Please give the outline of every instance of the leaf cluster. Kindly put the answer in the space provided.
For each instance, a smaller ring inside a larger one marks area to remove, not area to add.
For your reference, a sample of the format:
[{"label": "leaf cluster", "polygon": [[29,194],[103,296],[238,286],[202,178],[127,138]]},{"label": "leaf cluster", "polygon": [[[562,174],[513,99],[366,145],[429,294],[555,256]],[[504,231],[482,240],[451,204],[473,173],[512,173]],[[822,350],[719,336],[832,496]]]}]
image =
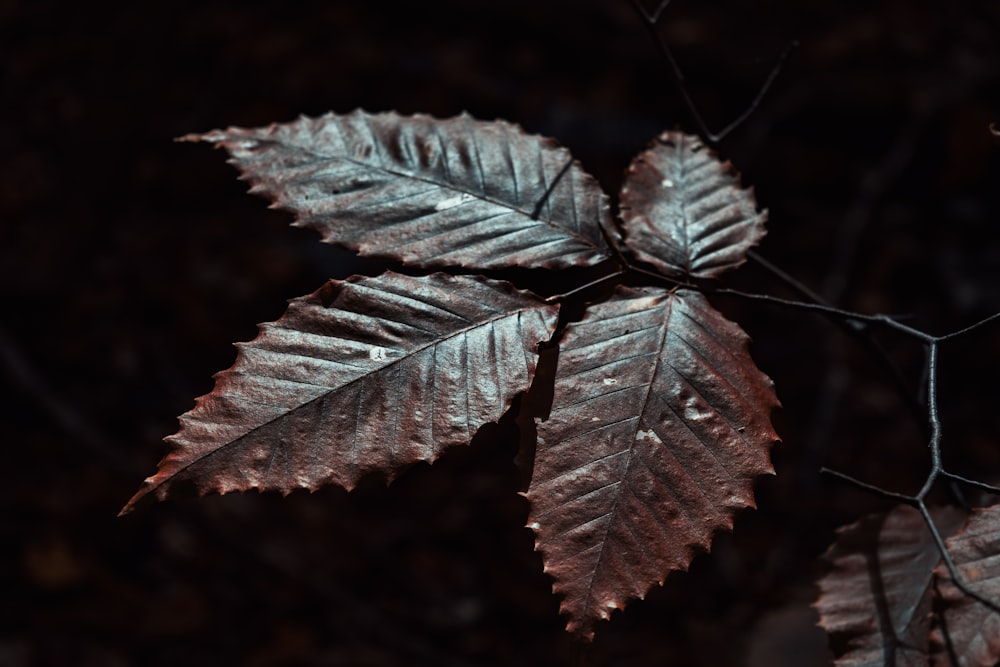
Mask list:
[{"label": "leaf cluster", "polygon": [[[352,490],[368,474],[392,480],[417,461],[433,462],[448,448],[470,444],[479,428],[514,410],[524,431],[521,454],[530,527],[572,634],[592,639],[596,623],[692,562],[744,507],[752,507],[754,480],[772,472],[769,450],[778,439],[769,418],[778,401],[771,381],[750,359],[747,334],[713,307],[707,296],[722,275],[743,263],[764,234],[765,216],[734,170],[696,137],[673,131],[660,135],[630,164],[614,213],[608,197],[562,146],[503,121],[483,122],[464,115],[445,120],[356,111],[252,129],[229,128],[183,138],[222,146],[251,188],[294,215],[294,225],[316,231],[326,243],[398,263],[399,270],[329,282],[312,294],[293,300],[280,320],[262,325],[255,340],[239,344],[237,360],[181,420],[170,451],[121,512],[128,513],[145,497],[165,498],[183,481],[204,494],[254,489],[287,492],[336,484]],[[948,474],[939,466],[940,432],[934,431],[935,467],[922,492],[893,513],[867,518],[842,530],[827,556],[834,569],[820,581],[820,623],[839,644],[837,664],[992,664],[1000,655],[997,608],[979,602],[1000,597],[991,556],[998,552],[995,510],[980,511],[967,521],[960,511],[927,508],[923,500],[933,480]],[[564,294],[544,298],[497,274],[569,272],[582,266],[598,277]],[[883,316],[861,316],[814,303],[780,303],[830,315],[860,334],[869,324],[909,328]],[[934,379],[937,338],[909,330],[931,349],[932,427],[936,425]],[[541,349],[554,351],[555,367],[539,374]]]}]

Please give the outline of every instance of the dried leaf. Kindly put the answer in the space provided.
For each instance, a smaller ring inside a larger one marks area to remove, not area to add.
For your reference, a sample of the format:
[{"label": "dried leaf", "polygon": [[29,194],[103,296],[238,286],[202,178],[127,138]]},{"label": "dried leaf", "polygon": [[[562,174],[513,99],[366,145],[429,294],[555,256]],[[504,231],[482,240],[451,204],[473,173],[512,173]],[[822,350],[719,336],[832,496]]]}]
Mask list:
[{"label": "dried leaf", "polygon": [[[899,506],[890,513],[871,515],[838,530],[836,540],[824,557],[834,568],[818,582],[822,593],[815,604],[820,616],[820,625],[844,648],[836,658],[836,665],[883,667],[927,665],[934,566],[940,561],[940,555],[919,511],[907,506]],[[950,534],[962,525],[964,514],[955,508],[937,508],[931,513],[940,532]]]},{"label": "dried leaf", "polygon": [[425,115],[406,117],[393,113],[372,115],[359,110],[342,116],[332,114],[254,129],[233,128],[189,136],[184,139],[209,141],[226,148],[245,179],[277,205],[296,214],[296,225],[318,231],[324,241],[369,255],[394,259],[416,267],[458,266],[478,270],[519,266],[550,269],[597,264],[612,254],[602,230],[613,231],[608,203],[598,184],[553,140],[526,134],[520,127],[503,121],[483,122],[464,115],[442,121]]},{"label": "dried leaf", "polygon": [[421,278],[388,273],[375,278],[355,277],[345,281],[332,281],[312,295],[294,300],[279,321],[262,325],[257,339],[241,345],[234,367],[217,375],[216,387],[181,418],[180,432],[166,439],[175,447],[122,512],[130,511],[138,499],[152,492],[162,500],[176,481],[191,480],[201,493],[257,489],[295,490],[335,483],[350,489],[367,473],[378,471],[391,480],[404,467],[419,460],[434,460],[448,446],[468,443],[480,424],[498,419],[518,392],[527,391],[536,365],[538,343],[550,338],[556,326],[557,307],[499,281],[439,274]]},{"label": "dried leaf", "polygon": [[585,637],[593,636],[593,624],[632,598],[642,598],[654,583],[661,583],[670,569],[686,569],[697,551],[708,548],[714,531],[731,527],[735,512],[753,504],[752,484],[759,475],[771,472],[768,450],[777,437],[770,424],[769,413],[778,404],[770,380],[755,367],[747,351],[748,338],[737,326],[723,318],[698,292],[620,289],[610,301],[591,307],[581,322],[569,325],[561,346],[551,418],[539,425],[534,474],[527,495],[531,503],[529,520],[555,591],[563,596],[562,611],[569,615],[567,629]]},{"label": "dried leaf", "polygon": [[713,278],[743,263],[747,253],[765,234],[766,212],[757,212],[755,199],[751,190],[740,188],[739,177],[728,162],[720,162],[715,154],[697,137],[677,132],[666,132],[654,141],[650,148],[635,159],[629,168],[621,194],[621,213],[625,231],[627,249],[639,259],[649,263],[667,275],[682,280],[692,278]]},{"label": "dried leaf", "polygon": [[[950,665],[943,648],[947,640],[962,667],[992,667],[1000,661],[1000,614],[960,591],[953,583],[946,567],[940,565],[935,573],[940,577],[939,592],[944,603],[943,622],[932,635],[937,653],[935,665]],[[1000,600],[1000,538],[1000,506],[993,506],[986,509],[975,510],[964,529],[946,541],[946,546],[965,582],[975,591],[989,600]]]}]

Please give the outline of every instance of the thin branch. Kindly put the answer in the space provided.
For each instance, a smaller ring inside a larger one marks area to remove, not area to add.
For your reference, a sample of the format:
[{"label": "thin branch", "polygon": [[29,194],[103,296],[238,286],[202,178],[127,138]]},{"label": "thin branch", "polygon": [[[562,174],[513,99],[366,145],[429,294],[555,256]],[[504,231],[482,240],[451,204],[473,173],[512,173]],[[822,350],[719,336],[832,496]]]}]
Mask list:
[{"label": "thin branch", "polygon": [[820,472],[842,480],[877,495],[896,500],[905,504],[916,507],[918,501],[912,496],[890,491],[883,488],[865,482],[859,479],[832,469],[825,467],[821,467]]},{"label": "thin branch", "polygon": [[601,284],[622,275],[626,273],[626,269],[619,269],[619,270],[596,279],[562,294],[553,295],[544,299],[545,303],[553,303],[559,301],[597,285]]},{"label": "thin branch", "polygon": [[750,300],[760,301],[794,309],[824,314],[833,318],[880,325],[897,331],[928,344],[937,342],[938,338],[902,323],[887,315],[881,314],[869,315],[838,308],[820,303],[802,302],[762,294],[750,293],[728,288],[715,288],[705,290],[712,293],[729,295]]},{"label": "thin branch", "polygon": [[751,103],[744,112],[714,136],[709,133],[708,137],[713,143],[717,143],[746,121],[757,109],[779,74],[792,49],[799,46],[798,40],[792,40],[782,52],[776,64],[772,69],[764,83]]},{"label": "thin branch", "polygon": [[1000,604],[979,593],[971,588],[965,581],[958,569],[948,549],[923,500],[919,498],[893,492],[865,482],[845,474],[826,468],[822,468],[821,472],[840,479],[880,496],[895,500],[918,509],[932,537],[945,565],[948,570],[953,584],[963,593],[995,612],[1000,613]]},{"label": "thin branch", "polygon": [[923,485],[916,497],[922,505],[924,500],[940,473],[942,468],[940,447],[941,437],[941,426],[937,402],[937,392],[938,346],[936,342],[932,342],[928,349],[927,378],[926,382],[928,403],[928,422],[930,430],[929,446],[931,457],[931,468]]},{"label": "thin branch", "polygon": [[988,317],[962,329],[948,334],[937,337],[937,341],[942,342],[964,335],[982,326],[1000,318],[1000,313],[996,313]]},{"label": "thin branch", "polygon": [[954,585],[963,593],[981,603],[993,612],[1000,613],[1000,604],[973,590],[965,581],[958,569],[944,541],[923,501],[920,501],[917,506],[935,542]]},{"label": "thin branch", "polygon": [[666,41],[657,29],[659,19],[669,2],[663,3],[653,15],[648,14],[639,0],[631,0],[632,4],[657,47],[661,55],[666,61],[674,82],[678,87],[697,123],[708,134],[707,129],[701,117],[687,93],[684,85],[684,77]]},{"label": "thin branch", "polygon": [[660,282],[665,282],[669,283],[674,287],[685,287],[691,289],[699,289],[698,287],[690,283],[675,279],[657,272],[651,271],[627,262],[626,270],[655,279]]},{"label": "thin branch", "polygon": [[723,294],[754,301],[760,301],[792,309],[823,314],[838,320],[845,320],[876,324],[885,324],[883,317],[878,315],[868,315],[845,310],[819,303],[805,302],[790,300],[763,294],[750,293],[728,288],[715,288],[706,290],[714,294]]},{"label": "thin branch", "polygon": [[[951,665],[960,665],[948,625],[948,619],[946,614],[938,614],[936,620],[940,627],[945,649]],[[943,596],[940,587],[940,579],[935,577],[933,582],[935,598],[939,599]]]},{"label": "thin branch", "polygon": [[980,490],[986,492],[994,494],[1000,494],[1000,487],[992,485],[965,477],[942,469],[940,475],[943,477],[954,481]]},{"label": "thin branch", "polygon": [[659,20],[670,0],[663,1],[652,14],[646,11],[639,0],[630,0],[633,7],[657,47],[660,54],[667,64],[672,80],[689,112],[699,129],[700,134],[710,143],[717,144],[743,123],[757,109],[779,74],[792,48],[798,46],[798,42],[794,40],[787,45],[753,100],[744,112],[718,132],[711,132],[686,88],[684,76],[667,41],[658,29]]},{"label": "thin branch", "polygon": [[[942,336],[935,336],[905,324],[887,315],[866,315],[845,310],[830,305],[819,295],[751,250],[750,258],[810,302],[804,302],[722,288],[704,290],[827,316],[865,342],[893,378],[899,390],[919,417],[924,417],[923,406],[907,385],[899,370],[870,334],[874,325],[887,327],[927,345],[928,358],[922,383],[927,393],[926,420],[920,419],[927,431],[931,462],[930,469],[917,495],[911,496],[890,491],[828,468],[821,471],[871,492],[915,507],[920,511],[956,587],[963,593],[999,613],[1000,605],[971,589],[962,578],[924,502],[937,479],[943,477],[996,493],[1000,489],[943,471],[941,451],[941,428],[937,392],[939,343],[961,336],[1000,317],[999,313],[958,331]],[[917,138],[922,133],[930,114],[925,112],[902,130],[882,163],[868,175],[846,216],[848,233],[841,236],[834,268],[828,277],[825,292],[836,297],[846,288],[848,269],[854,258],[858,239],[869,221],[874,204],[888,186],[903,170]],[[638,0],[630,0],[657,47],[686,108],[707,141],[717,143],[742,124],[758,107],[779,73],[794,43],[788,46],[749,107],[737,118],[717,133],[710,131],[688,91],[683,74],[666,39],[657,26],[670,1],[662,0],[651,14]],[[626,262],[627,269],[663,280],[662,276],[631,266]],[[1000,137],[997,126],[991,123],[990,132]]]},{"label": "thin branch", "polygon": [[655,11],[651,15],[646,11],[639,1],[635,3],[638,10],[646,21],[654,24],[658,23],[660,16],[670,3],[671,0],[662,0]]},{"label": "thin branch", "polygon": [[749,250],[747,254],[748,258],[777,278],[783,283],[801,296],[814,303],[828,305],[825,299],[815,291],[768,260],[754,250]]},{"label": "thin branch", "polygon": [[[902,373],[879,343],[873,338],[865,325],[855,320],[840,320],[834,319],[835,323],[840,326],[850,335],[866,346],[877,362],[893,383],[897,391],[909,408],[912,415],[919,423],[923,423],[923,404],[918,396],[914,394]],[[829,305],[821,295],[768,260],[755,251],[749,250],[748,257],[753,261],[795,292],[812,302],[825,306]]]},{"label": "thin branch", "polygon": [[941,437],[941,427],[937,404],[938,341],[934,339],[929,344],[929,356],[927,381],[928,401],[928,420],[931,432],[929,447],[931,451],[931,467],[922,487],[916,496],[908,496],[890,491],[838,472],[825,468],[822,471],[880,496],[891,498],[917,508],[930,532],[953,583],[962,593],[982,604],[992,611],[1000,613],[1000,604],[977,592],[968,585],[959,571],[925,503],[925,498],[936,480],[942,476],[958,479],[957,476],[943,472],[940,449]]}]

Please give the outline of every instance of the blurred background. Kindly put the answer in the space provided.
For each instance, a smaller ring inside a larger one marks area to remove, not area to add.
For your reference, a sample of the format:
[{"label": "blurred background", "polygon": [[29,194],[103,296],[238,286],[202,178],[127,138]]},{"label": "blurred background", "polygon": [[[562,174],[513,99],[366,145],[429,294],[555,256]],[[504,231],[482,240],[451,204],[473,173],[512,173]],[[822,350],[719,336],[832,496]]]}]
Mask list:
[{"label": "blurred background", "polygon": [[[752,334],[757,364],[775,380],[784,408],[774,417],[784,442],[773,451],[778,475],[758,483],[758,504],[686,572],[598,628],[596,643],[583,649],[565,634],[526,521],[511,443],[489,428],[474,446],[413,469],[388,489],[376,479],[355,491],[178,498],[118,519],[115,515],[166,451],[161,439],[236,357],[232,342],[253,339],[257,323],[278,318],[287,300],[316,290],[326,279],[371,268],[287,225],[291,218],[249,195],[220,151],[171,141],[182,134],[231,125],[252,126],[356,108],[508,119],[567,146],[612,194],[632,156],[663,128],[697,131],[648,35],[627,0],[389,3],[153,0],[137,3],[0,0],[0,445],[0,666],[318,665],[333,666],[615,665],[826,665],[824,636],[812,629],[817,561],[838,526],[886,505],[879,499],[817,473],[823,464],[903,492],[917,489],[929,462],[919,426],[865,349],[819,317],[725,298],[715,303]],[[720,129],[745,110],[791,40],[800,41],[760,108],[719,146],[770,211],[769,233],[759,253],[844,308],[897,315],[934,334],[954,330],[1000,310],[1000,142],[987,128],[1000,118],[1000,2],[673,2],[661,22],[709,128]],[[940,390],[948,465],[981,479],[1000,478],[1000,328],[995,324],[944,347]],[[732,287],[782,296],[795,296],[766,272],[750,264],[731,277]],[[917,387],[922,349],[896,335],[879,338]]]}]

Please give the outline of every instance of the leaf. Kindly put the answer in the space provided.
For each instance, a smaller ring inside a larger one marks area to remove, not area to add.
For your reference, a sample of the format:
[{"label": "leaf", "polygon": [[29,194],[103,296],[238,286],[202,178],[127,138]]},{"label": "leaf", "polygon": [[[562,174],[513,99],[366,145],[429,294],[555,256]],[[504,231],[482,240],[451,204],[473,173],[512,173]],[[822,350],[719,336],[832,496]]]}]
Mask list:
[{"label": "leaf", "polygon": [[740,188],[739,176],[728,162],[723,162],[696,137],[678,132],[666,132],[653,142],[650,148],[638,156],[629,167],[621,194],[621,215],[626,235],[626,248],[639,259],[649,263],[668,276],[682,280],[692,278],[713,278],[744,263],[747,251],[765,235],[766,211],[758,212],[752,190]]},{"label": "leaf", "polygon": [[180,431],[166,440],[175,447],[122,512],[128,512],[142,496],[153,493],[162,500],[177,481],[190,480],[201,493],[272,488],[283,492],[335,483],[351,489],[364,474],[379,471],[390,480],[406,465],[422,460],[433,461],[448,446],[467,444],[480,424],[498,419],[516,394],[528,389],[536,364],[536,346],[554,333],[558,308],[500,281],[436,274],[421,278],[388,273],[375,278],[354,277],[346,281],[332,281],[312,295],[291,301],[288,310],[277,322],[262,325],[258,337],[240,346],[234,367],[217,375],[215,388],[182,417]]},{"label": "leaf", "polygon": [[[836,657],[836,665],[869,666],[927,666],[934,566],[940,561],[940,554],[918,510],[901,505],[888,514],[874,514],[838,530],[836,541],[822,558],[832,564],[833,569],[818,581],[822,593],[814,606],[820,614],[820,624],[843,648]],[[962,525],[964,514],[955,508],[937,508],[931,513],[940,532],[950,534]]]},{"label": "leaf", "polygon": [[483,122],[464,115],[442,121],[425,115],[406,117],[393,113],[372,115],[359,110],[342,116],[332,114],[254,129],[231,128],[183,138],[213,142],[227,150],[254,192],[263,193],[277,205],[296,214],[295,225],[319,231],[324,241],[367,255],[395,259],[417,268],[455,266],[478,270],[518,266],[549,269],[595,265],[612,254],[602,231],[613,232],[608,201],[598,185],[554,140],[526,134],[520,127],[503,121]]},{"label": "leaf", "polygon": [[[944,642],[948,641],[963,667],[993,667],[1000,659],[1000,614],[959,590],[954,584],[946,568],[941,564],[936,573],[940,577],[939,592],[944,604],[942,627],[938,628],[932,636],[939,650],[936,665],[951,665],[946,656],[942,655]],[[972,590],[990,600],[1000,600],[1000,539],[1000,506],[993,506],[986,509],[975,509],[964,529],[946,541],[946,546],[962,577]]]},{"label": "leaf", "polygon": [[669,570],[686,569],[697,551],[708,548],[714,531],[731,527],[735,512],[753,504],[752,484],[759,475],[772,472],[767,451],[777,439],[768,416],[777,403],[771,381],[756,368],[747,352],[748,336],[709,305],[699,292],[619,288],[612,300],[589,308],[581,322],[569,325],[562,341],[551,417],[539,425],[533,478],[526,494],[531,504],[528,520],[555,591],[563,596],[561,610],[569,616],[567,629],[588,638],[593,636],[593,624],[632,598],[642,598],[654,583],[661,583]]}]

